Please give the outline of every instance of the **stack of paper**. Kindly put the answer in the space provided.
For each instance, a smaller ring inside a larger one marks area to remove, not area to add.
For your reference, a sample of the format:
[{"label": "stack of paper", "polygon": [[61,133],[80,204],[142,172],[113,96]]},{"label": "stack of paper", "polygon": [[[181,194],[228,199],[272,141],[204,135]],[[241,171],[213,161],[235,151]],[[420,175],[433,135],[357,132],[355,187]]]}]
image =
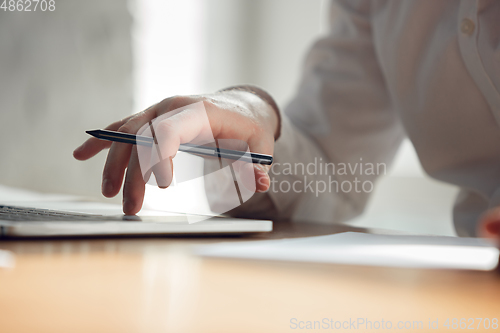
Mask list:
[{"label": "stack of paper", "polygon": [[492,270],[497,266],[499,257],[499,250],[490,243],[483,239],[434,236],[414,236],[380,235],[350,232],[331,235],[291,239],[224,243],[200,246],[196,249],[196,253],[203,256],[233,258],[328,263],[359,265],[417,268],[436,268],[482,270]]}]

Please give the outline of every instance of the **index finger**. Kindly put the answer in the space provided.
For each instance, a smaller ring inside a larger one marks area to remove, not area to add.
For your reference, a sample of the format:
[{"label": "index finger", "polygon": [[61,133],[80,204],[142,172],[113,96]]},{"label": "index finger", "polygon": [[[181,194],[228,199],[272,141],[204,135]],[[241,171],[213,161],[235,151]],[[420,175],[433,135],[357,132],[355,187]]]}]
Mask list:
[{"label": "index finger", "polygon": [[[98,139],[99,138],[92,137],[85,141],[84,143],[74,150],[73,155],[77,160],[86,160],[94,156],[102,150],[110,147],[112,143],[111,141],[107,141]],[[111,124],[105,128],[107,130],[116,131],[133,116],[133,115]]]}]

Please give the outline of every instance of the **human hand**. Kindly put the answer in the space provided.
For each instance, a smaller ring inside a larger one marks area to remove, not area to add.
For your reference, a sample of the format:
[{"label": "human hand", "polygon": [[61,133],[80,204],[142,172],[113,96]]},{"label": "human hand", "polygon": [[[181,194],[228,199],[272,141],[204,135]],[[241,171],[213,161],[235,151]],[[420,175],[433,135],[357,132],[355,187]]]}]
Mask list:
[{"label": "human hand", "polygon": [[[204,123],[194,111],[186,108],[158,122],[155,126],[155,130],[162,156],[167,157],[154,172],[159,186],[167,187],[172,179],[172,159],[175,155],[181,143],[187,143],[209,131],[215,139],[234,139],[246,142],[250,151],[265,154],[272,155],[275,137],[278,132],[279,120],[277,113],[269,104],[253,93],[239,90],[226,90],[214,94],[189,96],[177,96],[166,99],[141,112],[111,124],[106,129],[132,134],[136,134],[151,121],[167,113],[197,102],[203,102],[209,124]],[[129,144],[105,141],[94,138],[90,138],[73,152],[74,157],[79,160],[85,160],[94,156],[103,149],[110,148],[103,171],[102,194],[107,197],[113,197],[118,194],[125,176],[123,188],[123,212],[128,215],[136,214],[141,209],[145,191],[145,180],[139,161],[137,149]],[[270,182],[268,174],[269,166],[253,165],[256,192],[262,192],[268,189]]]},{"label": "human hand", "polygon": [[500,207],[497,207],[487,210],[481,217],[478,224],[478,228],[477,232],[478,236],[485,238],[493,239],[500,247]]}]

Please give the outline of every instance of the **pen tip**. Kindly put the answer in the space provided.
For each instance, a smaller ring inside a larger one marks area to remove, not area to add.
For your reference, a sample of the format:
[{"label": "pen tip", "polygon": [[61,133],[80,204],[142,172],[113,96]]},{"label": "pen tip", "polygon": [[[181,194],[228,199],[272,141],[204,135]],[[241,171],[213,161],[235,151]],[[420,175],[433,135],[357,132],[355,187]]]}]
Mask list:
[{"label": "pen tip", "polygon": [[90,130],[86,131],[86,133],[95,137],[99,135],[100,130]]}]

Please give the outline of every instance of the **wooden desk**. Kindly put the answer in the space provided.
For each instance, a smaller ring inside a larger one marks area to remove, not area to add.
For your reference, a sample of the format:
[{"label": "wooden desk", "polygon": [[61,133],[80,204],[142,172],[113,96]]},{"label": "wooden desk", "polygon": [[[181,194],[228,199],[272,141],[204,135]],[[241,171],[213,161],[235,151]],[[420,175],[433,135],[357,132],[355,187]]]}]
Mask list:
[{"label": "wooden desk", "polygon": [[[213,238],[118,238],[114,239],[1,241],[0,248],[14,252],[15,267],[0,269],[0,332],[7,332],[222,332],[248,332],[333,331],[356,332],[384,331],[403,332],[428,331],[429,320],[438,322],[440,328],[431,331],[464,331],[460,329],[452,329],[452,318],[500,318],[500,276],[494,273],[358,267],[337,265],[286,263],[208,259],[192,256],[189,251],[191,245],[219,241]],[[326,234],[357,229],[349,227],[280,223],[272,234],[253,236],[257,239]],[[391,320],[392,330],[370,329],[362,325],[342,330],[319,329],[314,330],[298,329],[299,322],[321,321],[325,318],[348,323],[362,317],[376,325],[383,320],[386,328]],[[423,329],[410,329],[414,322],[422,321]],[[500,330],[477,329],[477,319],[474,325],[475,331],[491,332]],[[400,320],[409,329],[397,329]],[[450,317],[450,330],[442,325]],[[245,238],[224,238],[224,241],[249,239]]]}]

